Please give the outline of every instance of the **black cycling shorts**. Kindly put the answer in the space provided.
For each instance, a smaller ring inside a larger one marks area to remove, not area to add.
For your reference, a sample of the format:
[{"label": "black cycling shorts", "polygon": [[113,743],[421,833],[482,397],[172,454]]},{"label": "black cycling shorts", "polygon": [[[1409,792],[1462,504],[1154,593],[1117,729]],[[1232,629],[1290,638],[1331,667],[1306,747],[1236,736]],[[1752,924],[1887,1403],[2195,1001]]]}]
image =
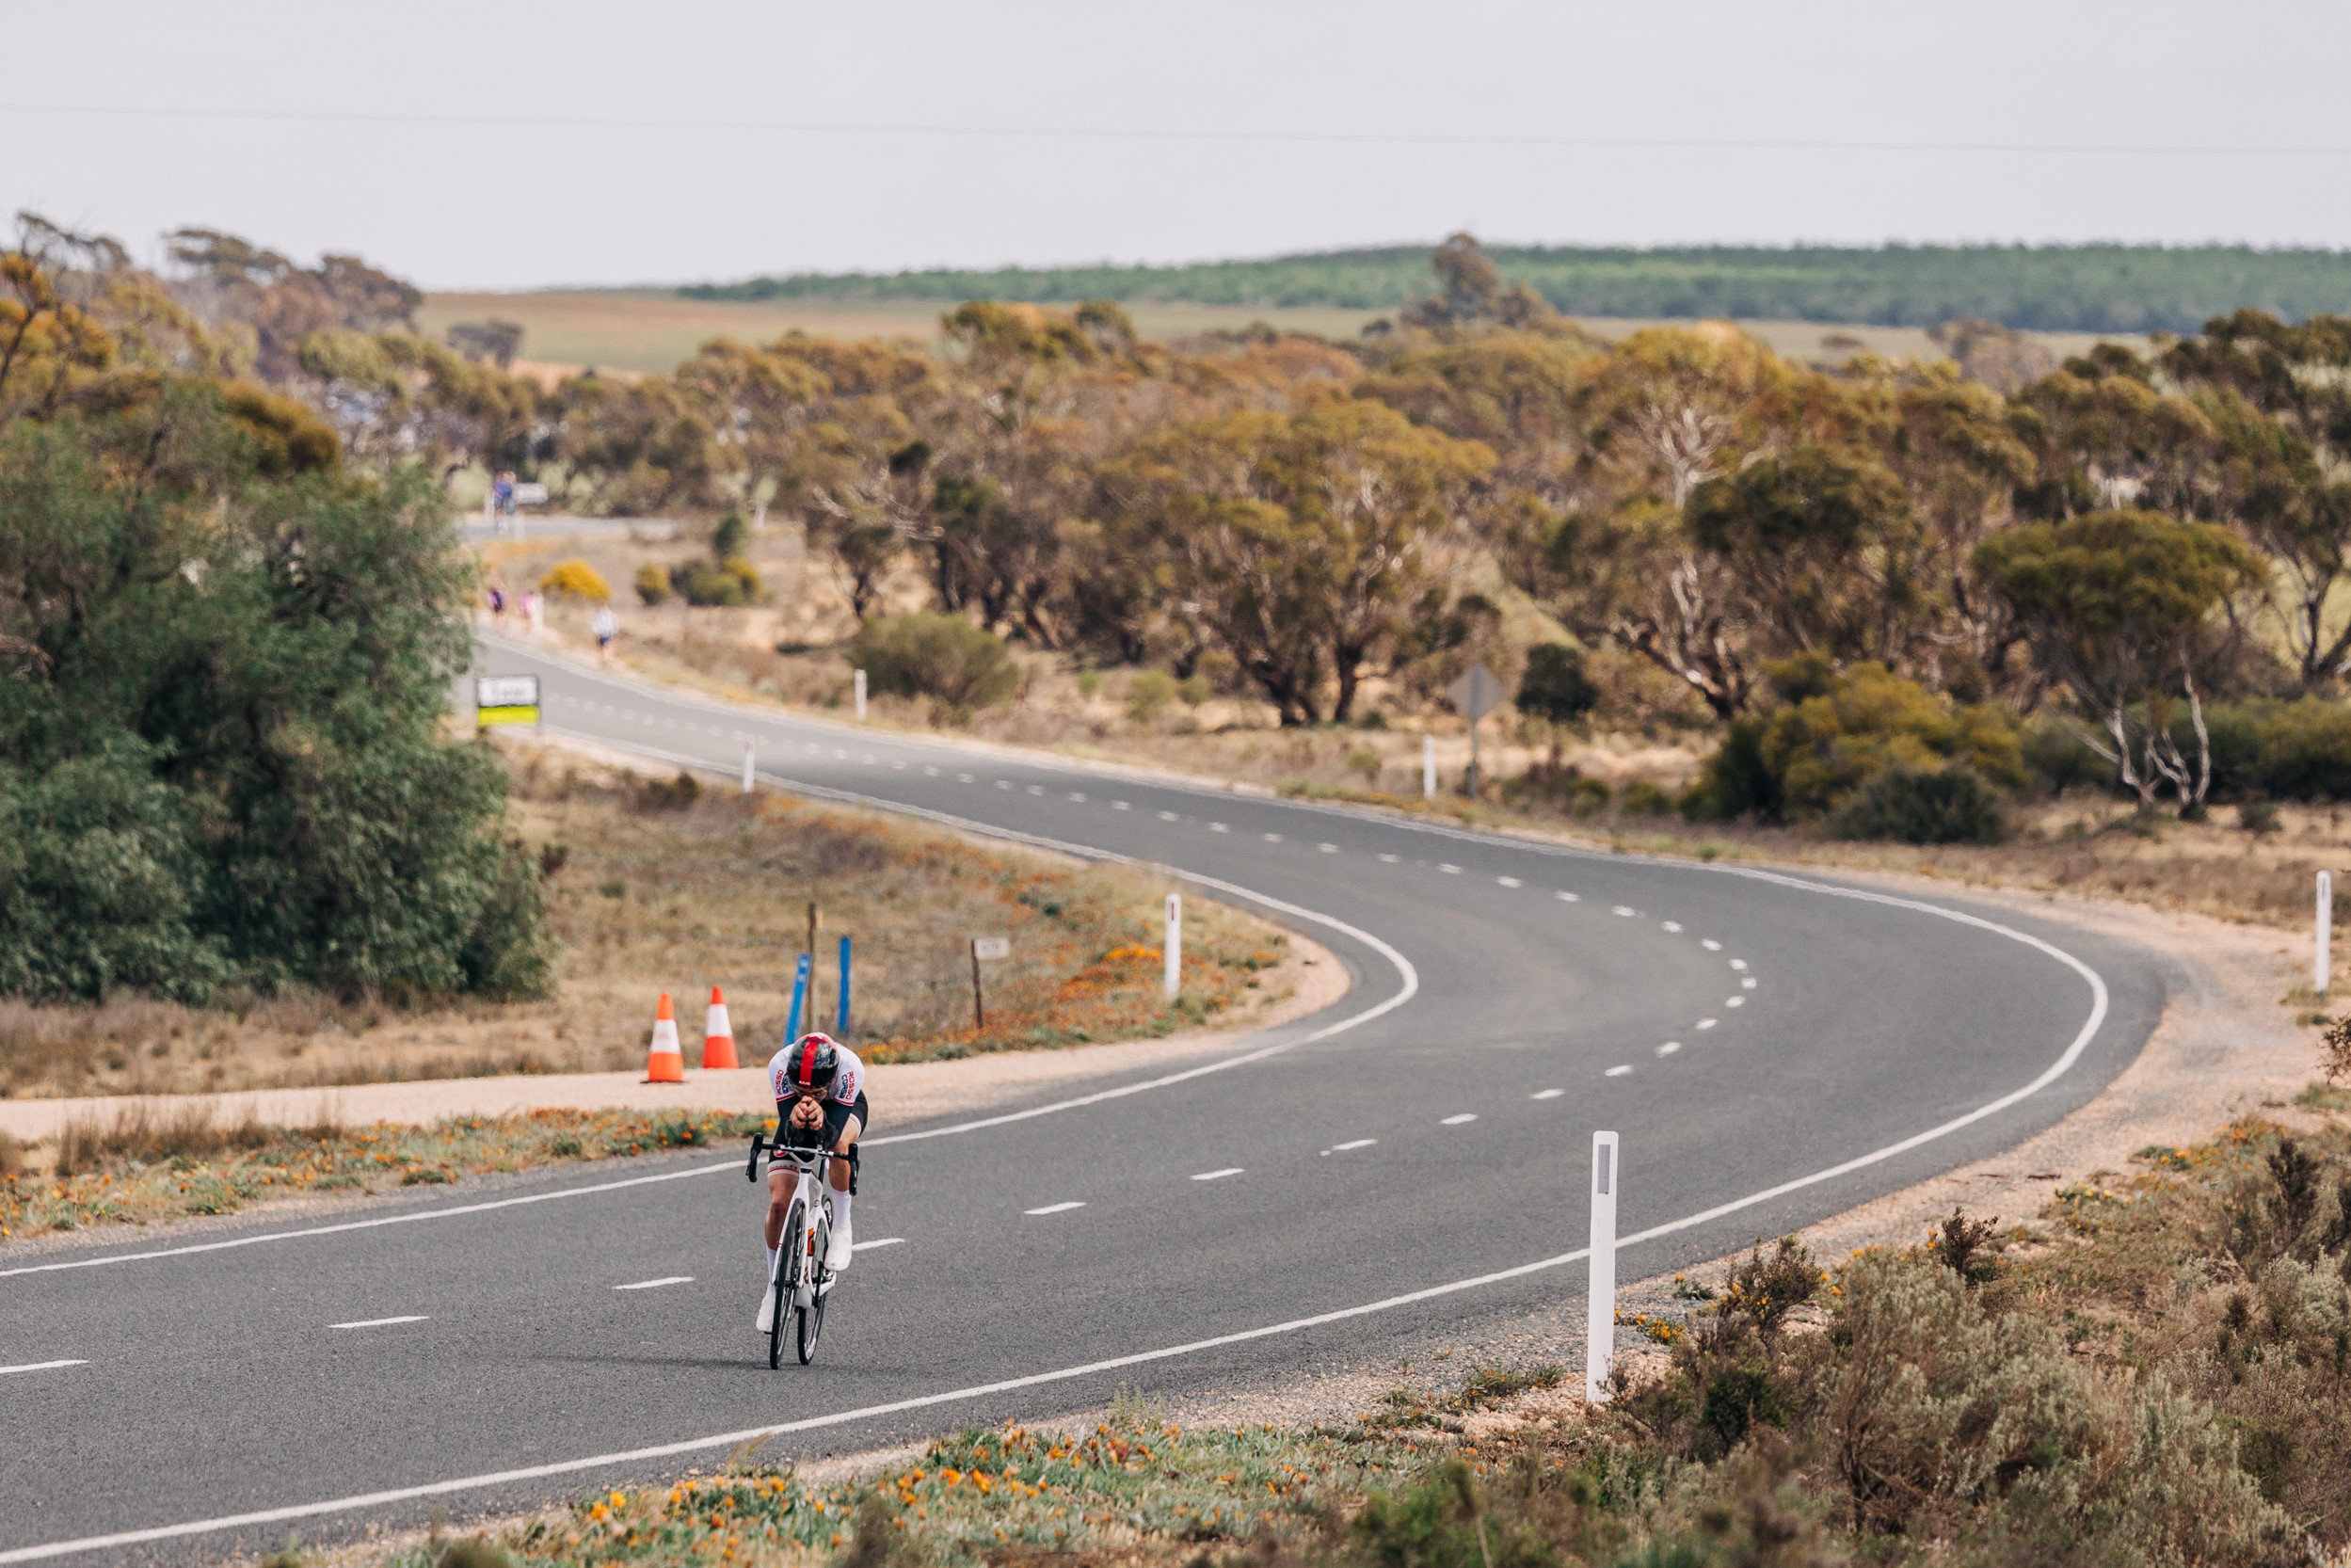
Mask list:
[{"label": "black cycling shorts", "polygon": [[[829,1151],[836,1147],[850,1117],[854,1115],[859,1121],[861,1132],[872,1126],[868,1096],[862,1088],[854,1105],[845,1105],[828,1098],[823,1104],[825,1118],[822,1146]],[[788,1145],[800,1147],[812,1146],[809,1131],[792,1127],[791,1116],[793,1101],[778,1101],[779,1129]]]}]

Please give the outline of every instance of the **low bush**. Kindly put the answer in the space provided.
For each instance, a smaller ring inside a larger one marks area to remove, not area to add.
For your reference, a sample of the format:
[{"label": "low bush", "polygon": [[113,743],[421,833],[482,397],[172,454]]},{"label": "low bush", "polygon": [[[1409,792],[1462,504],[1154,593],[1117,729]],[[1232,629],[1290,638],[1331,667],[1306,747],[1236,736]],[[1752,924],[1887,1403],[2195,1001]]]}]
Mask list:
[{"label": "low bush", "polygon": [[575,557],[558,563],[544,574],[538,584],[540,591],[550,597],[600,603],[608,602],[612,597],[610,587],[603,576],[585,561]]},{"label": "low bush", "polygon": [[669,572],[669,584],[687,603],[694,606],[728,608],[761,602],[766,596],[762,581],[749,562],[738,555],[715,561],[694,560]]},{"label": "low bush", "polygon": [[1126,698],[1126,709],[1130,721],[1138,725],[1149,725],[1177,696],[1177,683],[1172,676],[1163,671],[1146,668],[1137,672],[1129,681]]},{"label": "low bush", "polygon": [[639,567],[633,578],[633,587],[643,604],[649,608],[663,604],[675,596],[669,570],[655,563],[648,562]]},{"label": "low bush", "polygon": [[1898,766],[1880,772],[1849,799],[1834,817],[1835,829],[1842,837],[1857,840],[1890,840],[1917,845],[1999,842],[2008,835],[2007,818],[2002,797],[1971,768],[1954,763],[1927,773]]},{"label": "low bush", "polygon": [[1020,687],[1020,670],[999,638],[957,616],[927,613],[871,621],[861,629],[848,654],[852,666],[864,670],[877,694],[930,698],[946,717],[956,718],[1006,700]]},{"label": "low bush", "polygon": [[1629,815],[1655,816],[1671,812],[1674,808],[1674,798],[1654,781],[1638,779],[1625,784],[1616,797],[1620,809]]}]

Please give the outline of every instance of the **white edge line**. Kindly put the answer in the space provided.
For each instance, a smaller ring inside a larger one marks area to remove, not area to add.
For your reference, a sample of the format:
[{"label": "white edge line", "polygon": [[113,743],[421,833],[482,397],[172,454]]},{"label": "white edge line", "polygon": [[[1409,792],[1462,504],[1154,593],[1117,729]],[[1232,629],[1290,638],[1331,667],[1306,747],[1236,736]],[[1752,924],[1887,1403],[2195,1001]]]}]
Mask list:
[{"label": "white edge line", "polygon": [[654,1288],[694,1282],[696,1276],[666,1276],[657,1278],[617,1285],[611,1288],[616,1291],[632,1291]]},{"label": "white edge line", "polygon": [[[1353,1306],[1236,1333],[960,1389],[680,1442],[240,1514],[0,1551],[0,1565],[317,1516],[584,1471],[736,1447],[745,1442],[1058,1383],[1342,1321],[1564,1266],[1588,1256],[1588,1248]],[[2079,973],[2092,989],[2090,1014],[2064,1052],[2030,1082],[1959,1116],[1862,1156],[1620,1239],[1620,1248],[1664,1238],[1882,1162],[2005,1111],[2049,1086],[2076,1064],[2107,1017],[2110,995],[2103,977],[2080,959],[2040,937],[1969,914],[1913,900],[1742,868],[1718,869],[1803,889],[1920,911],[2009,937],[2043,952]],[[1402,1003],[1417,986],[1415,977],[1399,996],[1322,1032],[1331,1034]]]},{"label": "white edge line", "polygon": [[427,1315],[397,1315],[384,1318],[339,1322],[327,1325],[332,1329],[344,1330],[393,1325],[428,1320]]},{"label": "white edge line", "polygon": [[87,1365],[88,1360],[85,1359],[61,1359],[9,1366],[0,1366],[0,1375],[31,1372]]}]

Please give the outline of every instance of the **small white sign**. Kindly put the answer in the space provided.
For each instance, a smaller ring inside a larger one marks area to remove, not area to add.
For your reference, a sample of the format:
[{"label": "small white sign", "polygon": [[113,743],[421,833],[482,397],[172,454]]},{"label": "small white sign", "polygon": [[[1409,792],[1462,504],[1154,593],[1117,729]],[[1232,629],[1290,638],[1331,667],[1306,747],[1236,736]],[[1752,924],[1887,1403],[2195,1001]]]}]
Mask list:
[{"label": "small white sign", "polygon": [[517,505],[544,505],[548,504],[550,497],[548,487],[540,483],[518,483],[512,488],[512,503]]},{"label": "small white sign", "polygon": [[1003,937],[976,937],[971,942],[972,954],[976,959],[986,960],[1008,958],[1010,952],[1010,939]]},{"label": "small white sign", "polygon": [[511,676],[478,677],[476,683],[476,700],[478,708],[536,707],[539,705],[539,681],[537,676]]}]

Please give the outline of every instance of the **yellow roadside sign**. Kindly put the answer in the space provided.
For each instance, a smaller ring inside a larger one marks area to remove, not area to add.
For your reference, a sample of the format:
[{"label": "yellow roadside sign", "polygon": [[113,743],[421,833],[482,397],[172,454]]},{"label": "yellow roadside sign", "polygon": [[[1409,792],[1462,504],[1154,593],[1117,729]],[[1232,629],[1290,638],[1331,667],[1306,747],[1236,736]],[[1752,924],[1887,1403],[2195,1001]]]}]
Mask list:
[{"label": "yellow roadside sign", "polygon": [[540,695],[537,676],[480,676],[476,681],[477,724],[482,727],[514,724],[537,724],[540,720]]}]

